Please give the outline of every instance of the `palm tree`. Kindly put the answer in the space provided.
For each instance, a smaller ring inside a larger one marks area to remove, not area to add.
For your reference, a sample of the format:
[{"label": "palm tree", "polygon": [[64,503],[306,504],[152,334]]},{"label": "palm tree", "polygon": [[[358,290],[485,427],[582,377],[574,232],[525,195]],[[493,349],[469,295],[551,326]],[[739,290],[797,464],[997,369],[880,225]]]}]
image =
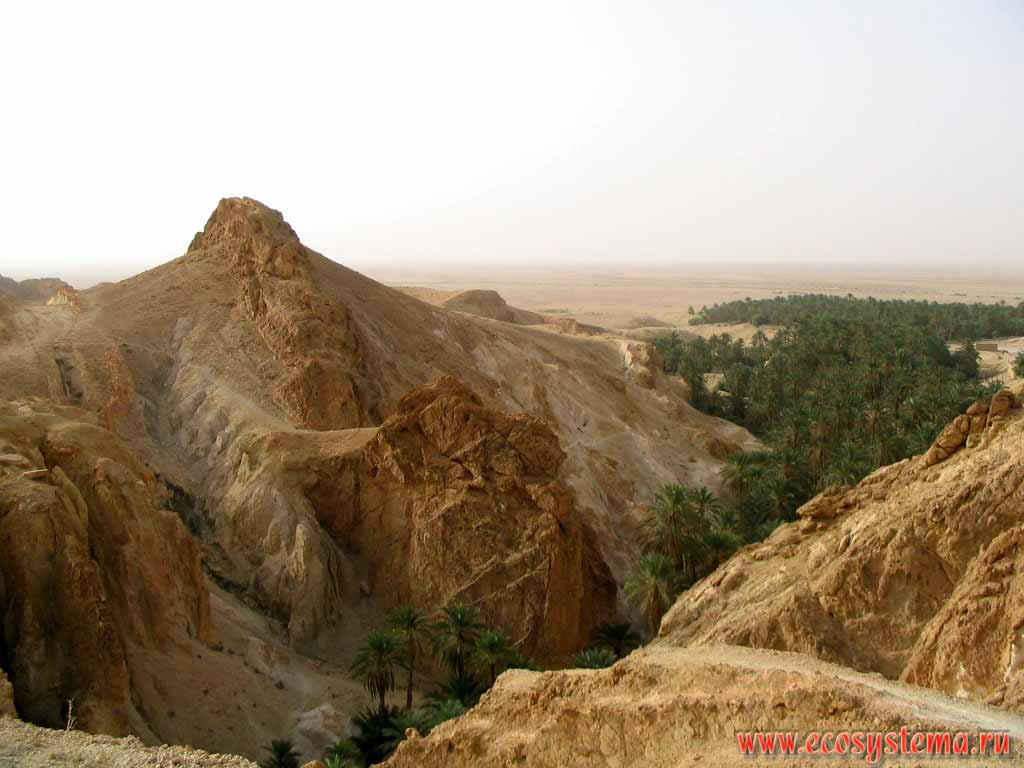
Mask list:
[{"label": "palm tree", "polygon": [[710,521],[714,519],[720,509],[720,505],[714,494],[706,486],[701,486],[691,492],[690,499],[692,505],[703,520]]},{"label": "palm tree", "polygon": [[489,672],[490,686],[496,681],[498,666],[505,664],[512,650],[505,636],[500,632],[488,629],[478,636],[475,642],[474,652],[474,658],[479,665]]},{"label": "palm tree", "polygon": [[776,517],[782,518],[789,509],[793,496],[790,490],[790,484],[789,480],[783,471],[774,471],[764,475],[762,487],[766,496],[770,500],[773,512]]},{"label": "palm tree", "polygon": [[752,486],[764,471],[763,464],[765,460],[765,452],[740,451],[730,456],[728,460],[729,462],[723,470],[724,479],[735,491],[741,495],[747,494]]},{"label": "palm tree", "polygon": [[423,643],[429,639],[430,631],[430,625],[428,619],[422,612],[411,606],[404,606],[393,612],[389,624],[402,640],[405,655],[404,664],[408,673],[406,695],[406,709],[412,709],[414,676],[416,662],[421,652]]},{"label": "palm tree", "polygon": [[387,712],[386,695],[395,688],[395,666],[401,663],[402,655],[402,644],[397,635],[390,631],[377,630],[371,633],[367,639],[366,643],[356,654],[352,664],[352,673],[364,680],[364,686],[371,696],[377,698],[379,711],[381,715]]},{"label": "palm tree", "polygon": [[260,768],[299,768],[299,755],[294,749],[291,740],[273,740],[270,746],[264,749],[270,753],[269,757],[260,763]]},{"label": "palm tree", "polygon": [[437,653],[450,666],[456,677],[461,678],[467,677],[466,659],[477,637],[484,628],[474,607],[466,604],[457,603],[445,607],[433,628]]},{"label": "palm tree", "polygon": [[628,599],[643,610],[648,622],[648,627],[651,634],[656,634],[660,621],[674,597],[672,564],[665,556],[655,554],[642,557],[634,570],[624,584],[624,590]]},{"label": "palm tree", "polygon": [[640,639],[633,631],[631,625],[627,622],[621,623],[608,623],[600,625],[595,632],[594,637],[598,646],[603,646],[611,649],[615,654],[616,658],[621,658],[640,645]]},{"label": "palm tree", "polygon": [[534,660],[524,655],[519,648],[513,647],[510,652],[506,660],[505,665],[506,669],[516,669],[532,671],[538,671],[538,666]]},{"label": "palm tree", "polygon": [[682,569],[685,563],[684,547],[686,538],[695,526],[697,521],[695,509],[692,503],[690,488],[677,484],[667,484],[658,491],[655,497],[651,516],[646,525],[649,548],[656,552],[663,553],[675,568]]},{"label": "palm tree", "polygon": [[849,444],[843,444],[836,452],[822,480],[822,485],[855,485],[866,473],[862,458],[856,449]]}]

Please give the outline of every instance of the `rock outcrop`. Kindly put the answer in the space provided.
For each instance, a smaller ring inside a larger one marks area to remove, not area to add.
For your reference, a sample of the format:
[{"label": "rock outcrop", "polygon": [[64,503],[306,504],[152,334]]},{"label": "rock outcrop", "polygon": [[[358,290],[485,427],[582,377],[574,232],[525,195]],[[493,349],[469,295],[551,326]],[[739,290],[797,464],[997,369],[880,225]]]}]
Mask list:
[{"label": "rock outcrop", "polygon": [[976,402],[964,414],[959,416],[942,430],[925,456],[926,465],[932,466],[945,460],[964,447],[973,448],[983,443],[986,434],[990,435],[999,429],[1003,421],[1017,405],[1015,394],[1008,389],[1003,389],[993,396],[990,403]]},{"label": "rock outcrop", "polygon": [[78,311],[82,308],[81,299],[79,292],[69,286],[60,286],[50,298],[46,302],[47,306],[67,306]]},{"label": "rock outcrop", "polygon": [[1024,526],[1018,526],[1001,533],[974,559],[947,602],[922,631],[903,674],[903,680],[957,695],[986,701],[1024,713],[1024,631]]},{"label": "rock outcrop", "polygon": [[362,494],[357,529],[353,538],[359,550],[385,566],[379,570],[378,590],[418,604],[439,606],[453,600],[477,603],[495,625],[504,627],[519,647],[548,659],[563,659],[586,643],[593,628],[613,611],[615,588],[569,488],[558,479],[565,455],[550,427],[538,419],[489,409],[460,383],[451,377],[407,395],[363,452]]},{"label": "rock outcrop", "polygon": [[579,336],[595,336],[606,333],[606,329],[595,325],[583,323],[572,317],[563,317],[555,315],[543,315],[543,321],[545,325],[556,327],[559,331],[568,335]]},{"label": "rock outcrop", "polygon": [[11,680],[18,713],[26,720],[54,727],[63,726],[69,699],[82,727],[114,735],[148,730],[132,693],[129,647],[165,648],[184,638],[205,639],[209,632],[209,604],[197,546],[174,513],[161,508],[159,487],[154,477],[116,436],[96,425],[85,412],[38,402],[0,403],[0,627],[0,660]]},{"label": "rock outcrop", "polygon": [[272,388],[277,403],[297,425],[311,429],[332,429],[361,426],[366,420],[365,410],[359,399],[357,382],[360,377],[360,342],[345,306],[316,290],[309,272],[309,255],[281,214],[247,198],[222,200],[201,232],[194,237],[186,257],[193,260],[222,259],[230,262],[241,284],[240,309],[254,324],[275,359],[284,365]]},{"label": "rock outcrop", "polygon": [[255,563],[251,581],[259,597],[285,620],[296,643],[310,642],[328,625],[343,618],[352,603],[369,597],[386,610],[406,601],[431,611],[453,601],[474,602],[494,625],[501,626],[523,650],[547,658],[563,658],[584,645],[593,626],[611,613],[615,589],[570,491],[557,477],[565,456],[550,428],[536,418],[503,413],[486,407],[463,384],[450,377],[408,394],[381,428],[322,433],[270,432],[241,441],[239,462],[221,462],[238,468],[224,497],[215,501],[220,509],[219,532],[225,550],[247,553],[238,566]]},{"label": "rock outcrop", "polygon": [[660,380],[664,379],[664,362],[656,347],[652,343],[632,341],[625,341],[621,343],[627,377],[639,386],[648,389],[655,389]]},{"label": "rock outcrop", "polygon": [[[997,394],[990,407],[975,406],[943,432],[961,435],[956,440],[940,437],[935,446],[948,455],[941,463],[932,464],[933,452],[879,470],[854,487],[831,488],[798,510],[801,520],[781,527],[764,542],[747,548],[682,596],[662,624],[661,635],[681,645],[733,644],[802,652],[858,669],[915,681],[953,694],[1019,706],[1019,634],[1022,623],[1018,578],[1021,562],[1015,548],[1024,519],[1024,417],[1011,392]],[[980,435],[972,447],[965,447],[970,434]],[[978,433],[970,430],[984,418],[985,427]]]}]

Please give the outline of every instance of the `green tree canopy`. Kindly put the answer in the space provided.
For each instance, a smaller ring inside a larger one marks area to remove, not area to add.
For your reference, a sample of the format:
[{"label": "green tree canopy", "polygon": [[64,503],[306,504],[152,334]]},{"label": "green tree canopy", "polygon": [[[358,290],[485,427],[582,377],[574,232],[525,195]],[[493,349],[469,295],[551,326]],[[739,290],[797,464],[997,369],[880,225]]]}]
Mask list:
[{"label": "green tree canopy", "polygon": [[386,630],[376,630],[369,635],[365,644],[357,651],[352,664],[352,673],[363,680],[365,689],[378,700],[378,711],[383,714],[387,711],[386,695],[395,688],[395,667],[402,662],[402,642],[394,632]]}]

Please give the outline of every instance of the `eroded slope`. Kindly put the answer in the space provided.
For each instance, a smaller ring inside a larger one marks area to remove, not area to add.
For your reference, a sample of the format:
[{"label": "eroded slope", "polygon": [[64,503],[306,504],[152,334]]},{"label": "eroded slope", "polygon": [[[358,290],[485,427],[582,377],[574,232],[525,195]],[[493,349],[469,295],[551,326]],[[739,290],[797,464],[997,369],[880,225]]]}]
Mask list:
[{"label": "eroded slope", "polygon": [[948,693],[998,701],[1020,708],[1020,628],[1023,624],[1017,544],[1024,521],[1024,415],[1008,391],[993,400],[992,408],[976,406],[945,430],[929,453],[876,471],[854,488],[832,488],[798,510],[802,521],[781,527],[764,542],[747,548],[682,596],[663,622],[661,635],[680,645],[734,644],[802,652],[849,666],[935,687]]},{"label": "eroded slope", "polygon": [[[1024,720],[997,710],[956,702],[943,696],[846,670],[804,656],[731,647],[679,648],[660,640],[604,671],[574,670],[542,673],[504,672],[497,684],[468,715],[438,727],[429,737],[405,740],[386,765],[390,768],[505,768],[618,767],[623,768],[675,768],[692,765],[749,766],[752,760],[779,761],[781,756],[755,758],[740,754],[736,732],[784,731],[802,734],[847,731],[871,732],[984,730],[1009,731],[1015,743],[1024,735]],[[829,759],[784,759],[785,766],[848,766],[865,758]],[[921,765],[920,760],[885,756],[884,765]],[[961,764],[978,766],[992,763],[970,758]]]}]

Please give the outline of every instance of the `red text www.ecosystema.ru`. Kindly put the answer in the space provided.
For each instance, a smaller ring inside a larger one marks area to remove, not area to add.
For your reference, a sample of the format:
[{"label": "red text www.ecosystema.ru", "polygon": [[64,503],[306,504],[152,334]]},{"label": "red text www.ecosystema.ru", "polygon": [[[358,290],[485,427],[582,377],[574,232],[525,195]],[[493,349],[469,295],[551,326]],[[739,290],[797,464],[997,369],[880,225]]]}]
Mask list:
[{"label": "red text www.ecosystema.ru", "polygon": [[793,732],[737,732],[740,753],[744,755],[860,758],[869,763],[881,763],[887,756],[900,757],[992,756],[990,757],[1011,756],[1011,743],[1008,732],[927,732],[911,731],[904,727],[898,731],[880,732],[848,731],[812,732],[804,735]]}]

